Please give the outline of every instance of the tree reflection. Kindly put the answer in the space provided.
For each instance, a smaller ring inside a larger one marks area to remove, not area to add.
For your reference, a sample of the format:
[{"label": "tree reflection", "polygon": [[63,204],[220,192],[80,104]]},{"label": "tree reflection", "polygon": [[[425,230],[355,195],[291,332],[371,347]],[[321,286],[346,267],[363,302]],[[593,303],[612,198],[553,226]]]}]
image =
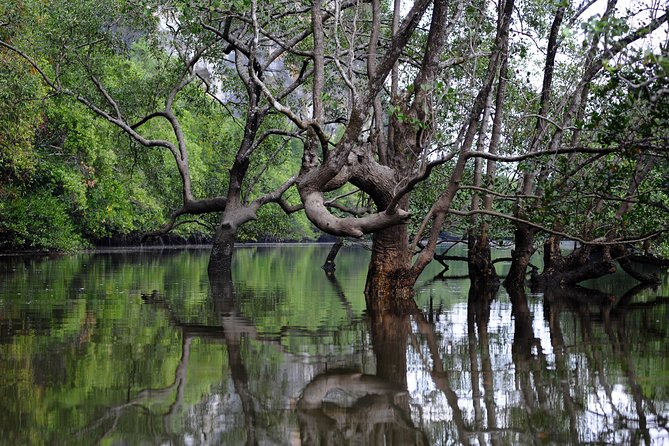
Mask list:
[{"label": "tree reflection", "polygon": [[354,370],[331,370],[317,376],[306,385],[297,404],[301,441],[302,445],[385,445],[389,444],[408,445],[429,445],[427,437],[412,421],[409,395],[407,389],[407,341],[411,331],[410,316],[371,311],[368,319],[374,355],[376,360],[376,375],[365,374]]},{"label": "tree reflection", "polygon": [[[468,415],[461,407],[461,400],[457,390],[467,390],[454,388],[453,383],[457,382],[453,375],[453,371],[443,364],[456,354],[449,349],[443,350],[442,338],[447,333],[440,333],[434,323],[425,318],[424,314],[418,313],[415,318],[418,331],[425,343],[430,356],[422,359],[424,367],[430,370],[430,376],[434,385],[444,396],[451,413],[457,436],[455,440],[460,444],[466,445],[473,444],[474,438],[481,445],[490,444],[494,445],[499,444],[499,437],[504,433],[504,425],[500,428],[497,419],[498,415],[495,398],[494,372],[491,359],[489,333],[490,307],[497,293],[498,285],[490,282],[472,282],[469,293],[467,307],[467,347],[468,355],[466,359],[469,363],[469,382],[464,384],[471,392],[474,420],[469,420]],[[485,407],[485,417],[484,412],[481,402]]]},{"label": "tree reflection", "polygon": [[[492,431],[497,430],[497,419],[494,397],[494,373],[492,367],[488,326],[490,318],[490,310],[491,304],[497,294],[498,284],[490,285],[489,281],[475,281],[471,283],[468,299],[467,326],[469,355],[472,390],[472,397],[474,409],[474,429],[478,434],[479,444],[485,444],[484,427],[484,419],[481,404],[482,399],[485,406],[488,429]],[[498,445],[497,437],[491,437],[491,445]],[[480,351],[480,365],[477,352]],[[480,383],[483,387],[483,395],[481,392]]]},{"label": "tree reflection", "polygon": [[[532,295],[525,288],[508,290],[508,295],[474,284],[465,298],[460,294],[469,282],[449,279],[448,288],[438,281],[418,290],[418,300],[425,309],[401,316],[372,311],[361,320],[362,297],[345,296],[352,284],[315,273],[307,281],[297,274],[295,287],[275,287],[268,293],[250,283],[274,284],[286,273],[273,269],[261,280],[244,264],[244,280],[233,284],[229,277],[181,282],[173,280],[181,265],[162,269],[160,279],[137,280],[135,263],[128,266],[128,293],[113,301],[108,297],[92,302],[65,298],[44,310],[31,305],[6,306],[0,326],[12,329],[2,342],[11,343],[6,367],[4,438],[37,405],[46,409],[31,418],[31,435],[8,437],[11,444],[52,443],[76,430],[71,444],[113,443],[154,444],[404,444],[464,445],[547,444],[660,444],[667,438],[668,408],[666,389],[669,299],[645,292],[643,299],[636,294],[648,288],[639,285],[621,296],[577,287],[548,289]],[[89,293],[96,296],[112,286],[87,276],[64,281],[65,297],[73,282],[83,289],[101,283]],[[54,335],[27,336],[24,327],[37,331],[40,314],[55,315],[45,327]],[[38,425],[48,411],[60,414],[59,427]],[[301,308],[296,317],[285,303],[305,287],[311,293],[289,305]],[[302,320],[311,312],[302,307],[312,296],[320,301],[311,321]],[[64,304],[80,309],[76,314],[64,318],[57,313]],[[31,368],[24,386],[12,371]],[[90,383],[74,394],[84,370]],[[115,286],[125,277],[105,271]],[[23,326],[17,322],[24,310],[31,316]],[[180,290],[184,283],[193,285],[189,294]],[[71,407],[90,407],[63,415]],[[84,367],[90,362],[99,362],[105,367]],[[58,338],[58,325],[69,324]],[[27,356],[12,355],[22,349],[29,351]],[[192,271],[206,270],[194,264]],[[17,290],[28,296],[27,287]]]},{"label": "tree reflection", "polygon": [[[210,281],[211,301],[221,325],[209,325],[182,322],[176,312],[173,311],[158,291],[141,295],[144,302],[162,309],[170,316],[171,325],[181,331],[181,356],[175,369],[173,382],[164,387],[143,389],[123,403],[106,410],[103,415],[80,432],[78,436],[89,435],[93,431],[99,431],[96,443],[100,442],[111,435],[116,429],[122,416],[130,409],[136,410],[148,417],[147,426],[153,426],[155,418],[162,419],[163,433],[159,434],[152,429],[155,441],[168,439],[172,445],[182,443],[172,428],[172,420],[184,403],[184,390],[187,384],[187,375],[193,339],[223,340],[227,354],[229,371],[235,391],[241,402],[246,436],[245,445],[258,445],[256,430],[256,412],[254,400],[249,388],[249,380],[241,349],[242,339],[247,336],[259,338],[254,326],[239,315],[233,285],[229,277],[220,277]],[[167,411],[160,413],[153,409],[157,402],[170,398]],[[215,439],[212,444],[217,444]]]},{"label": "tree reflection", "polygon": [[233,381],[234,388],[241,401],[246,430],[246,445],[253,445],[259,444],[256,438],[256,412],[253,398],[249,389],[248,373],[242,358],[240,344],[243,334],[250,331],[255,334],[255,328],[244,319],[240,318],[234,292],[234,288],[230,270],[225,275],[217,274],[216,276],[210,275],[211,295],[215,311],[219,318],[222,328],[227,351],[231,377]]},{"label": "tree reflection", "polygon": [[[528,441],[536,442],[549,440],[578,444],[576,418],[574,402],[570,394],[570,382],[569,371],[562,353],[564,343],[561,333],[555,330],[554,324],[559,325],[559,318],[550,317],[549,325],[553,350],[555,357],[555,371],[551,370],[544,353],[541,341],[534,333],[533,319],[524,287],[508,287],[508,291],[512,305],[512,313],[514,320],[514,334],[512,348],[512,358],[515,368],[516,383],[521,395],[520,406],[521,412],[517,413],[514,422],[522,426]],[[554,418],[558,414],[566,415],[568,419]],[[568,433],[561,432],[564,425],[568,426]]]},{"label": "tree reflection", "polygon": [[[496,298],[496,290],[474,286],[470,287],[466,311],[466,339],[447,330],[459,317],[458,312],[432,320],[419,313],[413,315],[418,333],[411,335],[423,369],[428,371],[433,385],[443,396],[443,400],[433,397],[426,402],[431,405],[426,411],[438,411],[459,444],[570,444],[623,442],[633,444],[652,444],[651,426],[666,430],[665,407],[658,411],[635,372],[638,365],[633,358],[639,357],[638,346],[633,344],[636,334],[626,329],[625,320],[633,309],[640,310],[650,305],[662,305],[657,301],[634,303],[629,293],[621,298],[608,294],[582,288],[545,290],[543,311],[545,322],[536,317],[542,308],[530,303],[524,287],[508,289],[512,323],[512,338],[507,345],[503,340],[507,323],[498,319],[491,325],[491,307]],[[426,396],[430,390],[424,382],[420,391]],[[508,308],[505,302],[496,304],[497,310]],[[576,321],[565,334],[565,324]],[[436,404],[445,404],[449,410],[445,411]],[[620,378],[626,381],[626,387],[620,386]],[[507,319],[503,312],[496,317]],[[657,339],[666,339],[663,332]]]},{"label": "tree reflection", "polygon": [[[636,330],[640,327],[634,326],[634,331],[628,330],[626,320],[637,310],[643,310],[645,321],[646,310],[651,309],[657,301],[633,304],[634,296],[649,286],[642,284],[631,289],[621,297],[581,287],[563,287],[545,291],[545,304],[548,310],[552,339],[555,339],[557,360],[558,354],[563,355],[565,350],[559,315],[566,309],[579,320],[588,369],[596,372],[596,376],[604,395],[605,401],[599,403],[601,408],[597,414],[608,427],[603,435],[608,438],[630,435],[625,439],[632,444],[653,444],[647,415],[652,415],[654,425],[667,430],[667,420],[655,407],[653,400],[645,395],[637,376],[632,343],[639,336]],[[619,364],[631,398],[630,405],[625,408],[615,384],[608,381],[611,374],[610,364]],[[606,358],[602,356],[601,346],[607,339],[609,344],[609,354]],[[597,340],[594,334],[597,326],[601,326],[606,338]],[[645,331],[646,337],[651,333]]]}]

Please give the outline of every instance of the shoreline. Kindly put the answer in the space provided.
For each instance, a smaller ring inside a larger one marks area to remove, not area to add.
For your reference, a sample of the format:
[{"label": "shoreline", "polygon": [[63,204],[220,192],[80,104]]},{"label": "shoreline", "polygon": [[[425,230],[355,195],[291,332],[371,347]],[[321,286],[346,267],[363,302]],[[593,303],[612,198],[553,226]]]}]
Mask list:
[{"label": "shoreline", "polygon": [[[76,250],[68,252],[33,250],[0,251],[0,257],[42,256],[47,257],[57,257],[81,254],[112,253],[131,252],[145,252],[169,250],[210,250],[213,244],[209,243],[207,244],[181,244],[147,245],[105,246]],[[291,242],[243,242],[235,243],[235,248],[264,247],[299,246],[308,246],[319,245],[328,246],[334,243],[329,241],[313,241],[297,242],[293,241]]]}]

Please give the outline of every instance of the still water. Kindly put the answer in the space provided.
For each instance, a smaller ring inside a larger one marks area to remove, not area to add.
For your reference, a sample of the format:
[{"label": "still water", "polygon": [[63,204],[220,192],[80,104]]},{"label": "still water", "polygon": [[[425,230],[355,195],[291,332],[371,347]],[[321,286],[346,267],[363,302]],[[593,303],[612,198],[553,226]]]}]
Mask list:
[{"label": "still water", "polygon": [[374,321],[365,314],[363,290],[369,253],[359,248],[344,248],[338,256],[336,279],[327,278],[321,268],[328,246],[286,246],[237,248],[232,281],[210,284],[206,272],[208,250],[178,250],[94,253],[58,258],[0,257],[0,445],[202,445],[317,445],[380,445],[669,444],[669,278],[656,289],[633,289],[635,283],[622,276],[588,284],[599,291],[574,290],[571,294],[510,296],[502,289],[494,296],[478,295],[463,278],[466,265],[452,265],[448,280],[434,280],[439,265],[425,272],[417,287],[417,302],[423,314]]}]

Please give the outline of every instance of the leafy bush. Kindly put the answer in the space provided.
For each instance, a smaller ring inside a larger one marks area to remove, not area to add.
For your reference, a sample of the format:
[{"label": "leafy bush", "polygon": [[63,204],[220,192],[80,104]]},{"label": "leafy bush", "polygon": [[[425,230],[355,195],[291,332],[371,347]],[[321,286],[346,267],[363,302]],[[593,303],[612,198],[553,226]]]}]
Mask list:
[{"label": "leafy bush", "polygon": [[79,234],[68,212],[68,206],[46,189],[42,189],[33,194],[22,196],[2,204],[0,218],[0,247],[6,248],[39,249],[45,249],[63,251],[70,251],[87,246],[86,242]]}]

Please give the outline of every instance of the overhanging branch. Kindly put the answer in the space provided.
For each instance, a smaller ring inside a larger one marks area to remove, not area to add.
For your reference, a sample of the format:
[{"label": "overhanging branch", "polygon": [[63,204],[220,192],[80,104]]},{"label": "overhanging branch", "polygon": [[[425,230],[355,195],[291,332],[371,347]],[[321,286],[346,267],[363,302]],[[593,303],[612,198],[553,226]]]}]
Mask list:
[{"label": "overhanging branch", "polygon": [[451,209],[447,213],[464,217],[469,217],[475,215],[487,215],[511,221],[533,227],[541,231],[568,239],[576,241],[584,245],[603,246],[610,246],[631,243],[637,243],[652,239],[664,233],[669,232],[669,229],[665,229],[656,231],[636,237],[626,238],[622,238],[614,240],[605,240],[601,239],[587,240],[581,237],[552,229],[542,225],[514,216],[493,211],[483,210],[476,210],[464,212]]}]

